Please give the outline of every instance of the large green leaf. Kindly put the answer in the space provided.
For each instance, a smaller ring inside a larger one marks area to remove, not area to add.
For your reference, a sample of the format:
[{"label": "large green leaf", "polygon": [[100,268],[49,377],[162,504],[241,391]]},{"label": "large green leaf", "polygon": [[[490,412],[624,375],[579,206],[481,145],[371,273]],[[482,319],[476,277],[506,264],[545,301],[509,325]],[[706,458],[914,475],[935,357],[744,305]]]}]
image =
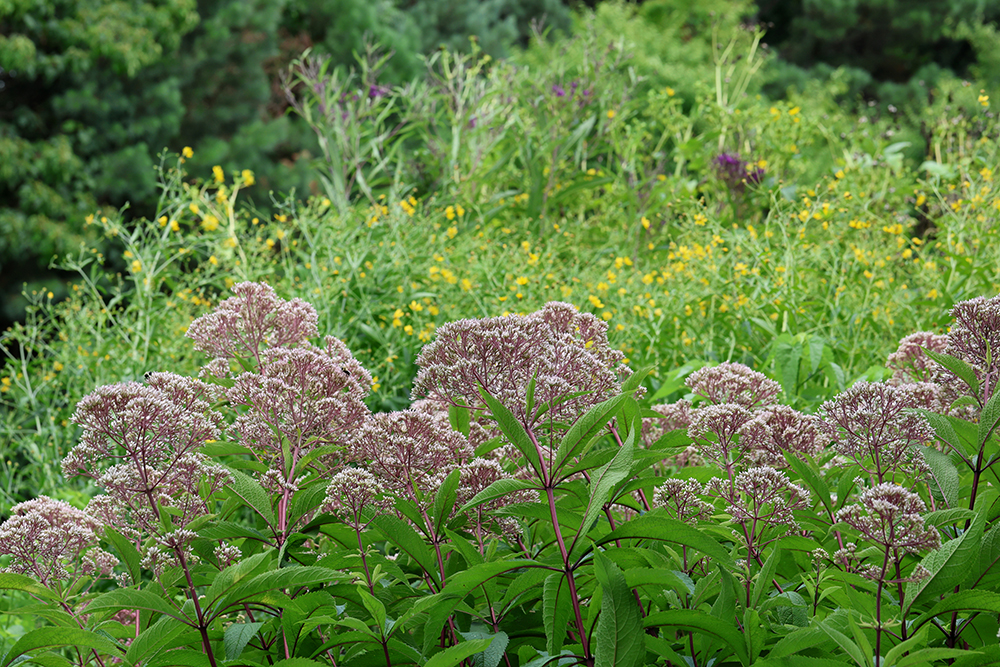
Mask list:
[{"label": "large green leaf", "polygon": [[978,512],[968,529],[959,537],[946,543],[940,548],[930,553],[923,559],[921,564],[932,573],[930,577],[907,583],[905,590],[906,606],[907,610],[912,609],[916,603],[932,599],[962,584],[975,573],[978,564],[983,535],[983,530],[986,518],[985,512]]},{"label": "large green leaf", "polygon": [[665,627],[709,634],[723,641],[744,666],[751,664],[746,649],[744,637],[735,627],[735,623],[723,621],[700,610],[677,609],[650,613],[643,621],[643,627]]},{"label": "large green leaf", "polygon": [[558,472],[567,460],[584,455],[590,446],[606,428],[609,420],[619,409],[623,403],[632,397],[627,394],[620,394],[594,406],[580,418],[576,420],[560,441],[552,468],[552,474],[558,477]]},{"label": "large green leaf", "polygon": [[542,614],[546,641],[546,651],[551,655],[559,654],[564,643],[573,613],[572,603],[566,573],[558,572],[547,577],[544,583],[543,590]]},{"label": "large green leaf", "polygon": [[299,566],[297,567],[288,567],[260,574],[236,585],[225,594],[218,606],[218,612],[221,613],[231,606],[252,600],[256,596],[268,591],[290,588],[297,588],[341,581],[349,576],[341,572],[327,568],[314,566]]},{"label": "large green leaf", "polygon": [[769,653],[768,658],[780,659],[789,656],[793,656],[804,650],[818,646],[831,640],[828,634],[817,627],[805,627],[794,631],[783,637],[774,645]]},{"label": "large green leaf", "polygon": [[437,534],[441,534],[446,523],[454,511],[457,498],[457,492],[461,478],[461,472],[459,468],[455,468],[449,473],[436,492],[433,506],[432,517],[434,521],[434,529]]},{"label": "large green leaf", "polygon": [[981,446],[995,431],[1000,420],[1000,392],[994,391],[993,395],[989,399],[980,414],[978,425],[978,444]]},{"label": "large green leaf", "polygon": [[538,449],[532,441],[524,427],[516,418],[510,410],[480,386],[480,394],[503,433],[521,453],[540,480],[543,476],[542,466]]},{"label": "large green leaf", "polygon": [[966,383],[970,389],[973,395],[978,395],[979,387],[979,381],[974,370],[963,360],[952,355],[935,351],[925,347],[923,350],[926,355],[951,372]]},{"label": "large green leaf", "polygon": [[670,518],[656,510],[622,524],[596,542],[598,546],[623,539],[646,539],[669,542],[689,547],[711,557],[721,564],[731,564],[730,553],[709,536],[698,529],[680,521]]},{"label": "large green leaf", "polygon": [[624,573],[610,560],[599,551],[595,555],[595,572],[603,593],[600,616],[594,636],[596,646],[594,650],[595,660],[595,667],[637,667],[644,662],[645,654],[644,639],[645,633],[637,630],[643,622],[636,599],[626,583]]},{"label": "large green leaf", "polygon": [[441,652],[434,655],[425,663],[424,667],[453,667],[457,665],[467,658],[486,650],[495,639],[479,639],[463,642],[448,648]]},{"label": "large green leaf", "polygon": [[71,646],[79,648],[91,649],[114,656],[122,656],[122,651],[119,646],[105,636],[92,631],[78,628],[52,627],[43,627],[28,632],[17,640],[0,663],[1,667],[6,667],[15,661],[19,657],[37,649],[64,646]]},{"label": "large green leaf", "polygon": [[980,587],[994,588],[1000,579],[1000,525],[996,525],[985,534],[981,543],[978,560],[972,575],[969,580],[969,586]]},{"label": "large green leaf", "polygon": [[930,470],[933,477],[949,506],[957,508],[961,486],[959,472],[951,456],[931,447],[919,446],[913,447],[921,453]]},{"label": "large green leaf", "polygon": [[938,414],[924,409],[917,410],[934,429],[938,438],[951,446],[953,450],[965,460],[967,464],[971,465],[971,458],[977,455],[978,451],[975,441],[976,437],[975,426],[956,418]]},{"label": "large green leaf", "polygon": [[123,535],[112,527],[105,525],[104,530],[105,537],[111,542],[115,550],[128,571],[133,584],[138,584],[141,580],[141,557],[133,541]]},{"label": "large green leaf", "polygon": [[259,483],[251,477],[237,470],[230,468],[231,482],[228,487],[251,508],[264,519],[269,526],[275,526],[277,522],[267,493]]},{"label": "large green leaf", "polygon": [[576,539],[586,534],[611,496],[615,486],[628,477],[631,470],[636,434],[640,429],[634,426],[629,435],[616,454],[614,459],[594,473],[590,480],[590,495],[585,514]]},{"label": "large green leaf", "polygon": [[56,593],[50,590],[34,579],[25,575],[7,572],[0,572],[0,590],[17,590],[25,592],[35,596],[50,599],[57,599],[60,597]]},{"label": "large green leaf", "polygon": [[119,588],[103,594],[89,603],[87,607],[89,613],[104,611],[111,611],[116,612],[128,609],[139,609],[159,613],[193,625],[193,622],[186,618],[181,611],[176,608],[161,596],[147,590],[138,590],[130,588]]},{"label": "large green leaf", "polygon": [[220,571],[214,578],[205,595],[207,602],[204,607],[207,611],[227,591],[244,579],[261,574],[269,569],[273,551],[268,550],[245,558]]},{"label": "large green leaf", "polygon": [[971,589],[951,593],[935,604],[931,609],[912,621],[913,628],[918,628],[937,616],[958,611],[979,611],[1000,614],[1000,594],[992,591]]},{"label": "large green leaf", "polygon": [[411,526],[394,516],[386,514],[379,514],[371,520],[371,525],[381,532],[388,541],[412,558],[421,568],[435,580],[439,580],[439,575],[436,560],[434,555],[424,541],[414,530]]},{"label": "large green leaf", "polygon": [[516,479],[499,479],[478,493],[458,510],[459,513],[463,513],[469,510],[491,501],[516,492],[532,489],[538,487],[538,482]]},{"label": "large green leaf", "polygon": [[870,667],[870,662],[867,657],[857,645],[854,641],[833,627],[827,622],[821,622],[818,627],[824,632],[846,653],[852,658],[859,667]]},{"label": "large green leaf", "polygon": [[169,616],[162,616],[159,620],[142,631],[130,644],[125,655],[125,663],[132,665],[141,660],[146,661],[153,658],[171,642],[186,631],[190,631],[192,627]]}]

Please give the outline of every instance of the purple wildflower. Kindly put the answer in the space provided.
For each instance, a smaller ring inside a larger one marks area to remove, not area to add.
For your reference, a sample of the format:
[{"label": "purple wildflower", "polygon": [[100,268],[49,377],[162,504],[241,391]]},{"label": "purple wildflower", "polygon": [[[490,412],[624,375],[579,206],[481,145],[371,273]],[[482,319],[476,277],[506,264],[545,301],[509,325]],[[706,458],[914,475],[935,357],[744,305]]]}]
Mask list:
[{"label": "purple wildflower", "polygon": [[693,478],[688,480],[668,479],[658,487],[653,496],[653,503],[657,506],[665,508],[668,514],[674,518],[694,525],[699,521],[710,517],[714,507],[700,498],[703,491],[702,485]]},{"label": "purple wildflower", "polygon": [[781,388],[780,384],[742,364],[728,362],[724,362],[716,366],[703,368],[691,374],[686,380],[686,385],[697,395],[716,405],[729,403],[739,405],[751,410],[773,404]]}]

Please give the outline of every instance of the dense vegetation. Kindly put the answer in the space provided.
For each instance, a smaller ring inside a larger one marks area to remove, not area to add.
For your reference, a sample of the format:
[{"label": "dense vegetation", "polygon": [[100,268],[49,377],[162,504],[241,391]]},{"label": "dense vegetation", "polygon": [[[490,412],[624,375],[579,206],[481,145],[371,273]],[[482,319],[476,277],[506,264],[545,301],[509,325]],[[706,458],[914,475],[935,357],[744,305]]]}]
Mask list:
[{"label": "dense vegetation", "polygon": [[[250,17],[239,4],[59,4],[40,23],[37,4],[0,4],[4,69],[2,106],[4,279],[56,254],[57,277],[25,290],[26,316],[3,334],[1,492],[4,507],[22,503],[0,539],[12,571],[0,576],[20,614],[4,631],[12,652],[51,664],[142,660],[144,664],[267,664],[291,658],[337,664],[709,664],[914,664],[994,658],[1000,595],[994,587],[996,412],[994,341],[1000,332],[993,297],[1000,289],[1000,218],[995,18],[959,3],[908,5],[884,51],[833,62],[854,35],[810,4],[649,1],[638,8],[605,3],[570,20],[566,7],[544,3],[412,3],[265,3]],[[453,345],[478,337],[473,360],[500,365],[515,383],[463,376]],[[392,56],[339,38],[366,24],[399,48]],[[891,439],[860,443],[856,412],[889,428]],[[841,15],[879,16],[881,3],[844,2]],[[258,326],[271,327],[268,337],[214,344]],[[374,443],[392,441],[404,466],[382,459]],[[544,13],[555,31],[533,36],[530,18]],[[910,543],[878,538],[905,525]],[[778,20],[772,36],[748,19]],[[885,74],[899,60],[913,69]]]}]

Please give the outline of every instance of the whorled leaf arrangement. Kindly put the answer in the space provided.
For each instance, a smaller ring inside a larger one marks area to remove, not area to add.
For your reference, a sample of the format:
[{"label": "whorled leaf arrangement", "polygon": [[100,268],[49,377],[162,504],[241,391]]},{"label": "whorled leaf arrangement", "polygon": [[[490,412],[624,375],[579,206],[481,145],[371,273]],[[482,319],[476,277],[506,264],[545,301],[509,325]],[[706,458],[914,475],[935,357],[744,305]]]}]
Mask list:
[{"label": "whorled leaf arrangement", "polygon": [[319,338],[316,310],[302,300],[285,301],[265,284],[241,283],[215,310],[190,324],[189,335],[208,357],[197,379],[164,372],[95,390],[77,405],[78,444],[62,462],[66,477],[82,476],[100,490],[84,511],[45,496],[20,504],[0,529],[0,551],[7,559],[0,586],[35,598],[42,620],[9,650],[3,666],[26,656],[49,663],[98,664],[207,664],[452,665],[783,665],[794,655],[837,664],[844,657],[870,667],[1000,657],[1000,649],[981,641],[1000,631],[1000,542],[993,475],[1000,453],[996,347],[1000,342],[1000,297],[957,304],[949,334],[913,333],[887,361],[893,375],[888,383],[857,382],[808,415],[778,401],[782,385],[736,362],[703,368],[687,377],[687,395],[671,403],[642,407],[642,388],[608,340],[605,323],[566,304],[550,303],[541,312],[444,324],[420,356],[410,409],[373,414],[365,404],[373,379],[338,338]]}]

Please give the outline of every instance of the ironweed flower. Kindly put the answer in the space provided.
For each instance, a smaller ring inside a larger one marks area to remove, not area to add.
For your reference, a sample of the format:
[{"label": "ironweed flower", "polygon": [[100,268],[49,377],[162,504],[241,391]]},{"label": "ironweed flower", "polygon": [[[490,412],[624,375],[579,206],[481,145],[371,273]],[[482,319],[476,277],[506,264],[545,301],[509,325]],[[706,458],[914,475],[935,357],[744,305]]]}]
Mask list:
[{"label": "ironweed flower", "polygon": [[934,440],[934,431],[923,417],[908,410],[913,406],[913,390],[905,385],[899,386],[861,381],[832,399],[823,403],[820,409],[828,433],[835,438],[835,448],[841,453],[853,459],[880,484],[898,472],[921,474],[926,470],[922,455],[912,447]]},{"label": "ironweed flower", "polygon": [[2,571],[32,576],[47,586],[56,581],[64,581],[86,575],[108,576],[118,563],[116,558],[98,547],[98,532],[103,527],[95,517],[64,502],[55,500],[43,495],[14,506],[11,511],[11,517],[0,526],[0,554],[11,555],[9,566]]},{"label": "ironweed flower", "polygon": [[386,488],[373,474],[362,468],[348,467],[343,469],[330,479],[322,509],[345,520],[357,530],[362,530],[366,523],[361,519],[366,507],[383,512],[392,508],[392,502],[385,496]]},{"label": "ironweed flower", "polygon": [[240,441],[277,469],[285,471],[283,443],[295,461],[315,448],[333,444],[348,445],[354,431],[370,413],[363,401],[371,385],[371,377],[340,340],[327,336],[325,349],[308,344],[295,348],[274,348],[261,352],[258,373],[243,373],[235,378],[233,386],[226,391],[231,403],[248,407],[234,421],[232,429]]},{"label": "ironweed flower", "polygon": [[225,299],[212,312],[195,319],[188,328],[187,336],[193,340],[197,349],[217,358],[258,357],[261,350],[267,347],[294,347],[317,334],[318,316],[314,306],[300,299],[282,300],[267,283],[242,282],[231,287],[236,296]]},{"label": "ironweed flower", "polygon": [[762,168],[752,163],[745,162],[738,154],[728,153],[721,153],[712,160],[719,178],[726,184],[729,189],[735,192],[743,192],[747,183],[757,184],[762,181],[765,173]]},{"label": "ironweed flower", "polygon": [[[894,483],[881,483],[866,490],[860,495],[858,503],[845,507],[835,514],[836,521],[846,523],[863,535],[867,540],[882,547],[886,551],[900,554],[913,553],[935,549],[941,546],[940,533],[933,527],[926,527],[921,515],[925,510],[925,505],[919,496]],[[871,573],[862,572],[866,577],[877,579]]]},{"label": "ironweed flower", "polygon": [[716,405],[727,404],[736,404],[750,410],[773,404],[781,388],[780,384],[742,364],[725,362],[716,366],[699,369],[686,378],[686,385],[697,395]]},{"label": "ironweed flower", "polygon": [[350,447],[351,458],[369,470],[390,492],[400,493],[415,502],[423,502],[436,488],[435,481],[438,475],[447,473],[457,465],[472,458],[473,453],[467,439],[461,434],[443,425],[431,415],[413,410],[373,414],[361,424]]},{"label": "ironweed flower", "polygon": [[[621,379],[632,372],[621,363],[624,354],[608,346],[606,323],[589,314],[579,313],[571,304],[549,303],[540,311],[524,316],[513,315],[476,320],[468,319],[445,324],[436,331],[435,339],[423,349],[417,361],[419,371],[414,383],[414,396],[432,398],[452,405],[465,404],[478,411],[485,408],[479,393],[480,386],[511,410],[525,427],[532,428],[538,419],[537,408],[544,403],[552,406],[544,416],[544,421],[572,422],[591,406],[608,398],[619,390]],[[529,414],[526,395],[527,386],[535,378],[535,407]],[[560,401],[580,392],[586,394]]]},{"label": "ironweed flower", "polygon": [[665,508],[670,516],[693,525],[709,517],[714,509],[712,505],[704,501],[699,497],[703,492],[703,487],[698,481],[692,478],[685,480],[675,479],[668,479],[657,488],[653,496],[654,505]]}]

